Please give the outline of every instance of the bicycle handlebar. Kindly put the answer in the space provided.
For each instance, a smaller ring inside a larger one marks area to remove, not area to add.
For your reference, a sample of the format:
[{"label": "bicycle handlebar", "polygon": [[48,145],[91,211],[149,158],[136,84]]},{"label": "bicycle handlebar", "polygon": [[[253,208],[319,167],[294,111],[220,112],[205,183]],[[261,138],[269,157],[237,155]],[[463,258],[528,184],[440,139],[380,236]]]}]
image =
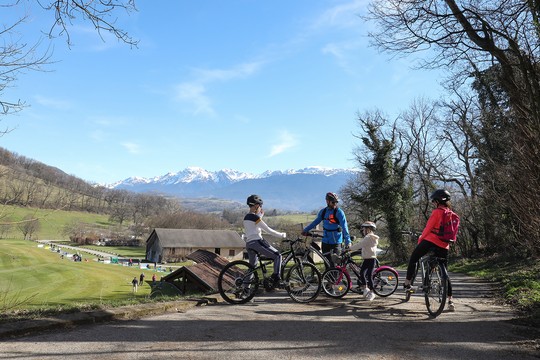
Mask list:
[{"label": "bicycle handlebar", "polygon": [[304,233],[303,231],[302,235],[306,237],[321,238],[324,236],[322,235],[311,232]]}]

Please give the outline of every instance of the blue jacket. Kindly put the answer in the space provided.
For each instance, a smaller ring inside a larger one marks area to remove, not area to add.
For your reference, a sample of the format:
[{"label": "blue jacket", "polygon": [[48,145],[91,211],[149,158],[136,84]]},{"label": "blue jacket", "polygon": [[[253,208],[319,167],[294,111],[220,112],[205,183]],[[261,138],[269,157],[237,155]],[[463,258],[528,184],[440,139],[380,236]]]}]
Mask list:
[{"label": "blue jacket", "polygon": [[[347,221],[344,212],[341,208],[337,208],[336,213],[337,222],[334,218],[334,208],[327,207],[322,209],[318,212],[317,217],[311,224],[304,228],[304,232],[308,232],[317,226],[322,220],[323,224],[323,235],[322,242],[329,244],[340,244],[344,242],[346,246],[351,244],[350,235],[348,229]],[[323,211],[325,212],[323,220]]]}]

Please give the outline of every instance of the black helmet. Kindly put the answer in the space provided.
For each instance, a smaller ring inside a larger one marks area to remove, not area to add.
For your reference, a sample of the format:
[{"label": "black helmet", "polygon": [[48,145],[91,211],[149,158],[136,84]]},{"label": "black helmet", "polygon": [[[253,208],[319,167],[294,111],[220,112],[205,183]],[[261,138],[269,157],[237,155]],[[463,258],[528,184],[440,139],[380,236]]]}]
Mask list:
[{"label": "black helmet", "polygon": [[326,195],[326,200],[328,200],[332,202],[339,202],[338,195],[336,193],[328,192]]},{"label": "black helmet", "polygon": [[431,194],[430,199],[432,201],[436,201],[440,203],[445,203],[450,200],[450,194],[447,190],[443,189],[437,189]]},{"label": "black helmet", "polygon": [[247,205],[251,206],[256,205],[261,205],[263,204],[263,200],[257,195],[253,194],[255,195],[250,195],[247,199]]}]

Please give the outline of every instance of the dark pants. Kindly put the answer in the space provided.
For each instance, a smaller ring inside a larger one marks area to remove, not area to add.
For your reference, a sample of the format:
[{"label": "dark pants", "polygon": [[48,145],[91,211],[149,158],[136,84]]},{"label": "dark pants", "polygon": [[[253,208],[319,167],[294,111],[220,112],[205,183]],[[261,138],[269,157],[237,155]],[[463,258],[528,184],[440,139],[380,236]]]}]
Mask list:
[{"label": "dark pants", "polygon": [[330,264],[330,267],[334,267],[335,265],[333,262],[332,257],[332,253],[339,254],[341,254],[341,250],[342,250],[341,244],[330,244],[322,242],[322,252],[326,258],[327,258]]},{"label": "dark pants", "polygon": [[364,259],[361,267],[360,272],[361,277],[359,279],[359,285],[367,285],[367,286],[369,290],[373,290],[373,270],[375,266],[376,262],[376,258],[372,258],[370,259]]},{"label": "dark pants", "polygon": [[[447,267],[448,257],[448,250],[440,247],[426,240],[422,240],[416,247],[413,251],[411,255],[407,269],[406,278],[407,280],[411,280],[414,274],[418,260],[425,255],[432,249],[437,257],[446,259],[442,262],[446,268]],[[451,282],[448,276],[448,296],[452,296],[452,287]]]},{"label": "dark pants", "polygon": [[259,239],[251,241],[246,244],[246,248],[248,253],[249,263],[254,266],[257,266],[258,258],[259,254],[263,256],[271,259],[274,261],[273,266],[273,276],[279,279],[281,275],[281,267],[282,257],[279,251],[268,243],[265,239]]}]

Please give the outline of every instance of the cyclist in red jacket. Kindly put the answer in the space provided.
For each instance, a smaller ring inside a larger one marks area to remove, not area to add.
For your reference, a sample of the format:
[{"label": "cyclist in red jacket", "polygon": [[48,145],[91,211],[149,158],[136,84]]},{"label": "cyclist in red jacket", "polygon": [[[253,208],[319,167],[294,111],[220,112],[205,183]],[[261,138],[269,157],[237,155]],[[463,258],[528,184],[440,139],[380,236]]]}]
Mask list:
[{"label": "cyclist in red jacket", "polygon": [[[442,221],[443,211],[435,211],[439,208],[443,209],[450,207],[450,193],[444,189],[437,189],[431,194],[430,199],[433,204],[436,208],[432,212],[421,235],[418,239],[418,243],[411,255],[408,266],[405,280],[403,286],[406,291],[411,291],[411,280],[414,274],[418,260],[425,255],[432,249],[436,256],[445,259],[444,265],[446,266],[448,257],[449,247],[449,243],[440,240],[437,234],[438,230]],[[452,296],[452,288],[450,280],[448,278],[448,311],[455,311],[455,307]]]}]

